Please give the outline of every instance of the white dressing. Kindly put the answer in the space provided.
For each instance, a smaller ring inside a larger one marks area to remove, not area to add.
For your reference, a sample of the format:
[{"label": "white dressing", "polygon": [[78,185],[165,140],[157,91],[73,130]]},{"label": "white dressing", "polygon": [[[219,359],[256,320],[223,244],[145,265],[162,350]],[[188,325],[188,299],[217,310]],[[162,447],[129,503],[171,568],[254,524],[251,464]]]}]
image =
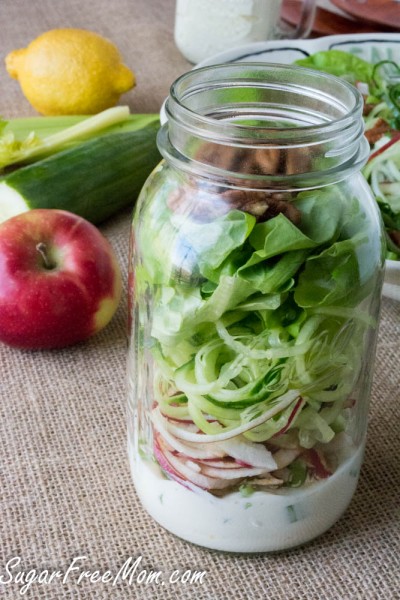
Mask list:
[{"label": "white dressing", "polygon": [[278,491],[256,491],[246,498],[238,490],[220,498],[206,492],[193,491],[174,481],[167,479],[155,462],[141,458],[131,444],[128,449],[132,475],[137,492],[144,507],[159,524],[171,532],[187,541],[212,549],[234,552],[260,552],[281,550],[305,543],[329,529],[343,513],[350,502],[356,488],[363,452],[362,446],[328,478],[298,489],[282,488]]}]

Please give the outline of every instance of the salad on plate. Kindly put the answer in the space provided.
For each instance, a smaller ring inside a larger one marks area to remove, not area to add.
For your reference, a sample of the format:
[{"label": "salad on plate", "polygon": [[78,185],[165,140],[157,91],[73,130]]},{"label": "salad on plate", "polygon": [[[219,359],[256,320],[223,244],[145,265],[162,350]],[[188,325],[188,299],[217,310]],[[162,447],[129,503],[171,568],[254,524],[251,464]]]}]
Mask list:
[{"label": "salad on plate", "polygon": [[363,170],[365,176],[373,191],[382,215],[387,235],[387,259],[400,260],[400,64],[392,60],[383,60],[373,64],[351,53],[335,49],[317,52],[306,58],[297,60],[296,64],[330,73],[344,78],[354,84],[363,95],[364,103],[365,134],[370,144],[371,152],[367,163]]}]

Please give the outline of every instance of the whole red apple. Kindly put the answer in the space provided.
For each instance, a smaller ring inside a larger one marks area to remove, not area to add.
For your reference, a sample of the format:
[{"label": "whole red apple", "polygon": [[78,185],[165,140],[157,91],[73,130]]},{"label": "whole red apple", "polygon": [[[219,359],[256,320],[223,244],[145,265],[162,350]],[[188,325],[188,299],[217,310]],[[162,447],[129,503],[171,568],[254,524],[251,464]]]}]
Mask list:
[{"label": "whole red apple", "polygon": [[20,214],[0,224],[0,341],[11,346],[30,349],[39,349],[63,347],[85,340],[105,326],[115,313],[121,294],[121,274],[111,245],[95,226],[84,219],[69,212],[53,209],[37,209]]}]

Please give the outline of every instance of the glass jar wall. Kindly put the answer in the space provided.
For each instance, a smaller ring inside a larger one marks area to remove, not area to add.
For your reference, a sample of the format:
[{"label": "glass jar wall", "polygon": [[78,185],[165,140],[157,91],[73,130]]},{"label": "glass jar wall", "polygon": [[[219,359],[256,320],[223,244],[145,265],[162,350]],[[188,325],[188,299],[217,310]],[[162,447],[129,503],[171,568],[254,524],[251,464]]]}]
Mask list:
[{"label": "glass jar wall", "polygon": [[128,447],[134,483],[144,507],[162,526],[184,539],[214,549],[236,552],[257,552],[283,549],[304,543],[328,529],[346,509],[355,490],[363,453],[383,272],[383,244],[379,214],[369,188],[359,172],[369,153],[363,134],[361,95],[351,86],[335,77],[294,67],[245,63],[195,70],[175,81],[166,107],[168,120],[159,133],[159,148],[165,158],[145,184],[137,204],[132,227],[130,266],[130,317]]}]

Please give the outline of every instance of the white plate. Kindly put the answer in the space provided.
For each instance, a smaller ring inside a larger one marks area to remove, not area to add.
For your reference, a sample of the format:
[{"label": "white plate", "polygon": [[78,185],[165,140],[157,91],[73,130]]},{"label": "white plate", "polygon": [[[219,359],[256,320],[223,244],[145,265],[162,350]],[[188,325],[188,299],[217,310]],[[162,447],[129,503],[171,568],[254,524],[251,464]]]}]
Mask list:
[{"label": "white plate", "polygon": [[400,33],[380,34],[367,34],[335,35],[306,40],[280,40],[254,43],[228,50],[213,56],[198,64],[196,68],[220,63],[245,61],[250,62],[262,62],[291,63],[298,59],[303,58],[321,50],[338,49],[356,54],[371,62],[376,62],[386,59],[400,62]]},{"label": "white plate", "polygon": [[[265,62],[290,64],[298,59],[306,57],[321,50],[338,49],[355,54],[371,62],[376,62],[387,59],[400,63],[400,34],[360,34],[327,36],[308,40],[282,40],[259,42],[231,49],[213,56],[198,64],[195,68],[230,62]],[[400,261],[386,260],[385,281],[383,288],[383,294],[388,297],[400,301]],[[164,105],[161,112],[161,120],[165,121]]]}]

